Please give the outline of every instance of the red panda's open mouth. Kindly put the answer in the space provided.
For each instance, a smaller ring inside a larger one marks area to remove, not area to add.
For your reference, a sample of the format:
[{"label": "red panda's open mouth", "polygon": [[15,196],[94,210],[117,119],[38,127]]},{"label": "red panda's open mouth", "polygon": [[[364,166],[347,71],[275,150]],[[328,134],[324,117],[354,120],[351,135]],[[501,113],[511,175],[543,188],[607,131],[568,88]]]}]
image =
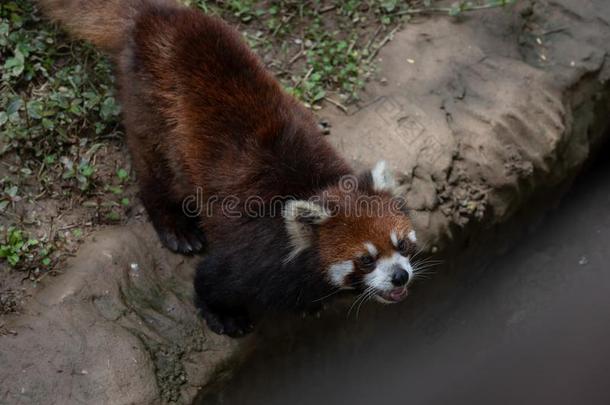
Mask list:
[{"label": "red panda's open mouth", "polygon": [[408,295],[408,291],[406,287],[398,287],[388,291],[383,291],[378,293],[378,296],[384,300],[391,303],[395,303],[403,301]]}]

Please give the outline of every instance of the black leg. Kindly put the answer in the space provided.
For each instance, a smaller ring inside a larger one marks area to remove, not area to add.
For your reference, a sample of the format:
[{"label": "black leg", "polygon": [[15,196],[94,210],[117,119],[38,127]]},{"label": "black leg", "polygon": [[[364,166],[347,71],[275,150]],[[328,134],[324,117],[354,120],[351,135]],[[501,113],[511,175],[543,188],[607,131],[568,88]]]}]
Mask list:
[{"label": "black leg", "polygon": [[141,189],[141,198],[156,231],[160,239],[165,246],[172,251],[184,254],[190,254],[202,251],[205,245],[205,236],[199,225],[199,217],[190,217],[185,214],[180,203],[174,202],[174,197],[161,181],[157,181],[153,179],[142,184]]},{"label": "black leg", "polygon": [[198,265],[195,281],[196,303],[209,328],[215,333],[236,338],[244,336],[252,331],[254,326],[243,302],[239,283],[231,279],[231,269],[224,263],[213,256],[208,256]]}]

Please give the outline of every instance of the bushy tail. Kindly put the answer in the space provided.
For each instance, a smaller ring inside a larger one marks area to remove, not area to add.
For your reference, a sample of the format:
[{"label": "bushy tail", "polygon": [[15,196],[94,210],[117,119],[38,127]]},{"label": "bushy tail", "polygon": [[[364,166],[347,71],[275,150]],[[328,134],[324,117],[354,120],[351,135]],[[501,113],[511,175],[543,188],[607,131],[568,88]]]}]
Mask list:
[{"label": "bushy tail", "polygon": [[172,0],[38,0],[44,14],[58,22],[77,38],[84,39],[91,42],[100,49],[112,55],[117,55],[125,45],[128,33],[139,12],[146,7],[175,4]]}]

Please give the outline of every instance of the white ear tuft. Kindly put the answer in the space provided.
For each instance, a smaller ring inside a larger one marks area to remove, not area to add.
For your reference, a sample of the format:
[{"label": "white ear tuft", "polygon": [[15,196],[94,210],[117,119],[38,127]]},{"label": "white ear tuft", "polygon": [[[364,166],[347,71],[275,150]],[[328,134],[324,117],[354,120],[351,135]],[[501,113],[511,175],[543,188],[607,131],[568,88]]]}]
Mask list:
[{"label": "white ear tuft", "polygon": [[373,180],[373,187],[375,191],[381,192],[385,191],[387,192],[394,193],[398,186],[396,181],[392,173],[388,169],[385,161],[379,161],[375,166],[371,172]]},{"label": "white ear tuft", "polygon": [[283,213],[286,228],[290,241],[292,247],[292,251],[286,259],[286,261],[290,261],[301,252],[311,246],[315,234],[314,228],[323,223],[330,217],[330,213],[322,206],[313,202],[301,200],[292,200],[287,202],[284,208]]}]

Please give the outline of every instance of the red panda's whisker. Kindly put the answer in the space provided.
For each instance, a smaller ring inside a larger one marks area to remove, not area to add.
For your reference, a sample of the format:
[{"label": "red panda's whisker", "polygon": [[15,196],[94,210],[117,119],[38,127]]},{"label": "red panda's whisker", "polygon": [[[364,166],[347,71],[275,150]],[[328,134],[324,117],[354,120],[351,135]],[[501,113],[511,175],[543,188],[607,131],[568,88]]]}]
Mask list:
[{"label": "red panda's whisker", "polygon": [[373,288],[375,287],[369,286],[356,298],[350,307],[347,314],[347,318],[349,318],[351,312],[355,305],[360,301],[365,299],[366,295],[367,294],[371,291],[375,289]]},{"label": "red panda's whisker", "polygon": [[419,264],[415,266],[414,267],[414,272],[416,272],[424,270],[438,267],[438,264],[432,263],[426,263],[422,264]]},{"label": "red panda's whisker", "polygon": [[361,306],[366,302],[370,300],[375,294],[375,290],[371,290],[367,295],[365,299],[361,301],[361,302],[358,307],[356,313],[356,319],[358,319]]},{"label": "red panda's whisker", "polygon": [[414,271],[417,271],[429,268],[433,268],[438,267],[439,264],[437,263],[431,263],[427,262],[425,263],[419,263],[414,266]]},{"label": "red panda's whisker", "polygon": [[429,244],[430,243],[427,243],[419,247],[418,248],[416,252],[412,257],[412,259],[416,259],[415,258],[426,250]]},{"label": "red panda's whisker", "polygon": [[342,291],[344,291],[339,287],[337,287],[334,291],[320,298],[314,300],[311,302],[318,302],[330,297]]},{"label": "red panda's whisker", "polygon": [[357,297],[352,304],[348,310],[347,314],[346,319],[349,319],[349,317],[353,308],[362,297],[363,297],[364,293],[361,294],[357,296]]}]

